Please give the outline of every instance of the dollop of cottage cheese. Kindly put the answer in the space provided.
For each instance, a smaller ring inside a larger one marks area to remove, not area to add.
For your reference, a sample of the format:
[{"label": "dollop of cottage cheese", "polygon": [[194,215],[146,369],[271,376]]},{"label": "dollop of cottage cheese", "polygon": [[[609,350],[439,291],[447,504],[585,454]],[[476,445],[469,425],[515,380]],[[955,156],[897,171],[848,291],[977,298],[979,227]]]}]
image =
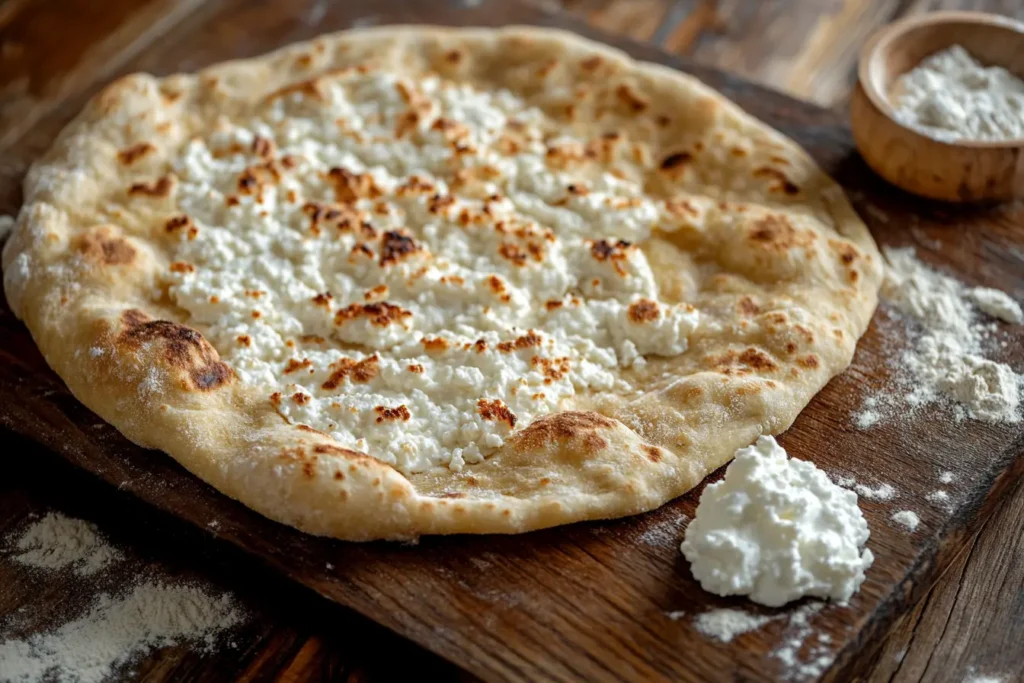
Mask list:
[{"label": "dollop of cottage cheese", "polygon": [[666,209],[645,197],[642,186],[604,171],[580,177],[558,163],[587,142],[552,137],[544,115],[509,92],[482,92],[433,77],[415,81],[361,67],[273,96],[247,120],[223,121],[217,132],[189,141],[174,168],[178,214],[167,221],[166,236],[173,244],[173,260],[164,281],[169,298],[187,313],[244,382],[263,388],[279,413],[292,423],[310,425],[407,473],[479,462],[534,418],[558,409],[580,392],[630,392],[620,369],[644,364],[644,356],[681,354],[700,317],[691,305],[662,303],[650,264],[636,244],[647,239]]},{"label": "dollop of cottage cheese", "polygon": [[747,595],[755,602],[775,607],[808,595],[845,602],[858,590],[874,558],[872,552],[864,547],[870,533],[858,505],[856,493],[837,485],[812,463],[790,458],[771,436],[761,436],[754,445],[738,450],[722,481],[708,485],[702,495],[694,520],[688,526],[680,549],[691,564],[691,570],[704,589],[719,595]]}]

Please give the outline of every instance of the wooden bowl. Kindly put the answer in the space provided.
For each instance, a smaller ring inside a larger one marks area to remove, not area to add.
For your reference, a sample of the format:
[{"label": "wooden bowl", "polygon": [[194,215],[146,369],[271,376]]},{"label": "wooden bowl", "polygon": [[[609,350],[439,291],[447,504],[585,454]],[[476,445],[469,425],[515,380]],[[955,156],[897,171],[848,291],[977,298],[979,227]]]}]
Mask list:
[{"label": "wooden bowl", "polygon": [[1024,23],[985,13],[951,11],[930,13],[894,23],[876,33],[862,49],[858,67],[858,84],[851,102],[851,118],[854,137],[862,155],[872,169],[890,182],[917,195],[954,202],[1005,200],[1024,197],[1024,138],[1005,141],[941,141],[927,136],[897,121],[888,97],[893,82],[928,56],[957,43],[983,64],[1001,66],[1024,78]]}]

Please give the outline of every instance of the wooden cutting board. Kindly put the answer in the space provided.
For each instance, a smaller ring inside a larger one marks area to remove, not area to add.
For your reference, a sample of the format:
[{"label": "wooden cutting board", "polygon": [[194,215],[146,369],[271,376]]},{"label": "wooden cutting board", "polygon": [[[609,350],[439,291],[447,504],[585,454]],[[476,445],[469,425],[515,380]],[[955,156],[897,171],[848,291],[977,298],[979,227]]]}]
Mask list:
[{"label": "wooden cutting board", "polygon": [[[25,330],[4,305],[0,305],[0,424],[49,446],[68,460],[164,510],[206,528],[331,600],[347,605],[483,677],[540,680],[772,680],[794,674],[771,654],[796,632],[783,618],[725,644],[703,637],[693,627],[692,616],[716,607],[737,607],[769,615],[793,613],[789,610],[756,610],[746,601],[715,598],[699,589],[677,549],[685,519],[692,518],[700,489],[654,512],[627,520],[582,524],[515,537],[426,538],[417,545],[349,544],[310,537],[266,520],[210,489],[162,454],[133,446],[76,401],[42,360]],[[859,347],[853,366],[818,395],[781,440],[794,456],[812,460],[828,472],[870,484],[888,482],[898,487],[899,499],[890,502],[862,500],[876,560],[863,587],[847,607],[829,606],[809,619],[815,631],[831,636],[828,645],[808,637],[801,659],[813,643],[836,661],[823,678],[844,681],[866,668],[886,629],[929,588],[1024,469],[1024,427],[955,422],[946,410],[927,411],[901,423],[858,432],[850,423],[865,394],[885,382],[899,337],[883,309]],[[970,283],[999,287],[1020,297],[1024,290],[1024,209],[1020,205],[961,210],[915,200],[879,182],[857,157],[843,117],[641,45],[608,40],[636,56],[691,72],[760,118],[798,141],[847,188],[880,244],[916,246],[922,258]],[[213,2],[139,54],[127,68],[162,73],[193,69],[228,58],[250,56],[349,23],[366,8],[309,0],[261,5],[228,0]],[[435,2],[375,1],[375,23],[416,22],[493,25],[517,22],[562,26],[602,40],[578,24],[509,2],[474,10]],[[43,119],[6,155],[7,168],[20,169],[40,152],[82,104],[76,100]],[[1024,328],[1004,326],[1000,333],[1008,342],[1000,359],[1024,366]],[[940,469],[956,473],[948,508],[927,504],[924,495],[937,488]],[[0,177],[0,211],[17,210],[18,172]],[[918,530],[909,534],[890,521],[897,509],[913,509],[922,517]]]}]

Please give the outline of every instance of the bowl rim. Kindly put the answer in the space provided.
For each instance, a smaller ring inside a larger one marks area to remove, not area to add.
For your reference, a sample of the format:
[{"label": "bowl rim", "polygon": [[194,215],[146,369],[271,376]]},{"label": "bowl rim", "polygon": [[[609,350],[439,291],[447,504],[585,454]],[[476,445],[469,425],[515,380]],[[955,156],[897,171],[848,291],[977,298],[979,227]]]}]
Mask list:
[{"label": "bowl rim", "polygon": [[1019,34],[1022,47],[1024,49],[1024,21],[986,12],[948,10],[927,13],[898,20],[876,31],[865,43],[860,52],[857,68],[858,81],[867,98],[878,111],[902,129],[918,137],[936,144],[957,148],[987,150],[1014,149],[1024,147],[1024,136],[1005,140],[993,141],[964,139],[944,140],[932,137],[919,130],[908,125],[895,116],[895,110],[887,96],[880,92],[870,76],[871,65],[893,43],[912,30],[931,25],[946,23],[969,23],[1009,29]]}]

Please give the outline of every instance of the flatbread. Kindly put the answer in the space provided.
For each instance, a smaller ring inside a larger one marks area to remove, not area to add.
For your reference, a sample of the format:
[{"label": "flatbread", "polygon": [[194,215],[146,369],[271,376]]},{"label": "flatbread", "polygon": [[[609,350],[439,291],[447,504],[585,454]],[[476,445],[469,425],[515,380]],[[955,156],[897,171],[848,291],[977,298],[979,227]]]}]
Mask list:
[{"label": "flatbread", "polygon": [[692,78],[566,33],[538,28],[462,29],[387,27],[329,35],[250,60],[219,64],[194,75],[124,77],[101,92],[67,128],[25,179],[25,205],[3,254],[5,291],[13,311],[24,320],[47,361],[80,400],[137,444],[163,451],[221,491],[273,519],[311,533],[353,540],[414,538],[422,534],[508,533],[647,511],[689,490],[761,433],[781,433],[830,378],[846,368],[875,308],[882,266],[875,244],[839,189],[798,146]]}]

